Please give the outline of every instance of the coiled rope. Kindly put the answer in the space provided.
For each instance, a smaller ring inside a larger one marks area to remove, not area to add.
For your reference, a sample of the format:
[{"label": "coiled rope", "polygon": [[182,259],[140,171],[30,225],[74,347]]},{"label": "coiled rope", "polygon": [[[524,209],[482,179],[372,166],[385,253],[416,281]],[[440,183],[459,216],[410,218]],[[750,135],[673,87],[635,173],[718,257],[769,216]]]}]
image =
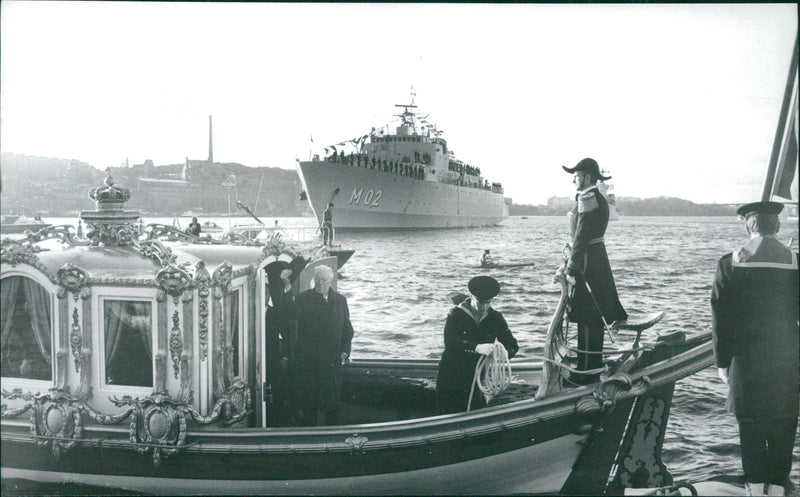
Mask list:
[{"label": "coiled rope", "polygon": [[487,398],[487,402],[504,391],[511,382],[512,374],[507,352],[505,348],[499,341],[495,340],[494,345],[494,349],[491,354],[481,356],[476,365],[469,397],[466,410],[470,410],[472,400],[476,384],[478,388]]}]

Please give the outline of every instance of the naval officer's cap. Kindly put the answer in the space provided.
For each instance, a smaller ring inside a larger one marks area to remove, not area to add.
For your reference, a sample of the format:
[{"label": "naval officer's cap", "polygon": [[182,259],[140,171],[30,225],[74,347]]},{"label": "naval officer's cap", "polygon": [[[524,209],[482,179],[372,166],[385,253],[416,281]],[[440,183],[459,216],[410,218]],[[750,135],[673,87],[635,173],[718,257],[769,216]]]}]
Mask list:
[{"label": "naval officer's cap", "polygon": [[572,168],[568,168],[565,166],[561,166],[565,171],[571,174],[577,171],[585,172],[591,174],[596,178],[600,180],[607,180],[611,179],[611,176],[604,176],[600,173],[600,169],[598,163],[594,159],[588,158],[584,158],[576,164],[576,166]]},{"label": "naval officer's cap", "polygon": [[751,214],[756,213],[773,214],[777,215],[783,210],[784,206],[782,203],[770,201],[763,201],[761,202],[754,202],[743,205],[736,210],[737,214],[742,217],[745,218]]},{"label": "naval officer's cap", "polygon": [[468,284],[468,291],[478,300],[482,302],[488,301],[497,295],[500,290],[500,286],[496,279],[489,276],[476,276],[471,279]]}]

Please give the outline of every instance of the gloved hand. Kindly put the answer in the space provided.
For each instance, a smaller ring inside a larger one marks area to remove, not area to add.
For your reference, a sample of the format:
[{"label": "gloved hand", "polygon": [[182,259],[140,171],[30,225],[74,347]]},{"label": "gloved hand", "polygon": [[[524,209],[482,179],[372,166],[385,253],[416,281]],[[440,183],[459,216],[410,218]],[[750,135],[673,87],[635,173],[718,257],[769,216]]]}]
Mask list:
[{"label": "gloved hand", "polygon": [[489,343],[480,343],[482,344],[478,344],[475,348],[475,352],[482,355],[490,355],[494,350],[494,345]]},{"label": "gloved hand", "polygon": [[719,378],[724,382],[722,383],[728,384],[729,380],[728,372],[728,368],[718,368],[718,374]]}]

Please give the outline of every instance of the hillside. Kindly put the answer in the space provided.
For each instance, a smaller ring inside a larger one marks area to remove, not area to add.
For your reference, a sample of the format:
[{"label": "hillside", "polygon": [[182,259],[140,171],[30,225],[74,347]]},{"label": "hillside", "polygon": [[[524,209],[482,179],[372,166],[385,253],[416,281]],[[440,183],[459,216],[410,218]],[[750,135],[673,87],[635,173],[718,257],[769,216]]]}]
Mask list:
[{"label": "hillside", "polygon": [[[257,205],[256,214],[266,216],[300,216],[307,208],[307,203],[298,199],[301,185],[296,171],[277,168],[252,168],[236,163],[211,163],[191,160],[184,164],[155,165],[150,161],[144,164],[108,168],[118,184],[131,190],[132,196],[126,207],[141,210],[145,215],[174,216],[189,211],[211,215],[225,215],[229,208],[235,213],[237,200],[252,208]],[[78,160],[56,159],[4,153],[1,157],[2,201],[0,207],[1,213],[38,214],[53,216],[70,215],[95,207],[88,197],[89,188],[101,185],[106,173]],[[233,185],[229,190],[223,187],[224,181]]]},{"label": "hillside", "polygon": [[[735,215],[736,206],[732,205],[704,204],[697,204],[687,200],[671,197],[662,197],[643,199],[632,197],[617,197],[616,206],[620,216],[728,216]],[[572,207],[551,208],[544,205],[537,205],[513,204],[509,210],[511,215],[565,215]]]}]

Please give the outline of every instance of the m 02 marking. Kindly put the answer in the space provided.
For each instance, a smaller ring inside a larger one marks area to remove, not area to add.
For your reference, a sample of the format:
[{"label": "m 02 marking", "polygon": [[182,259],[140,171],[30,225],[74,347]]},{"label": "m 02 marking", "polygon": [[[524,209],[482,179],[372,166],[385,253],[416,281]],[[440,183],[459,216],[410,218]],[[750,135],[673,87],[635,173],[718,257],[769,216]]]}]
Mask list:
[{"label": "m 02 marking", "polygon": [[362,199],[362,193],[363,195],[363,205],[369,207],[378,207],[382,194],[381,190],[374,191],[371,189],[364,192],[363,188],[356,187],[353,191],[349,203],[353,205],[359,205]]}]

